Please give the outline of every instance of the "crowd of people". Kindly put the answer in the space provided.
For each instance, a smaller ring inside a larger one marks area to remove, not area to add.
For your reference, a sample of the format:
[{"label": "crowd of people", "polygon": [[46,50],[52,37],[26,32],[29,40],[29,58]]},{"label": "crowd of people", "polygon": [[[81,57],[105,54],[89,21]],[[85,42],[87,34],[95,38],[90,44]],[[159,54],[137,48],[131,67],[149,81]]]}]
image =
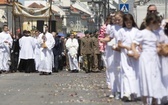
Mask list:
[{"label": "crowd of people", "polygon": [[98,31],[93,32],[95,33],[90,33],[89,31],[85,31],[85,35],[77,36],[77,33],[73,32],[71,32],[66,38],[65,35],[66,34],[53,32],[51,33],[48,32],[48,26],[44,24],[44,32],[42,33],[37,30],[31,32],[26,30],[25,29],[21,35],[13,35],[9,33],[7,24],[3,26],[3,31],[1,34],[1,53],[3,57],[1,57],[1,59],[2,65],[0,69],[1,73],[4,72],[6,73],[11,72],[16,72],[16,71],[28,73],[35,72],[39,72],[41,76],[42,75],[49,75],[53,72],[58,72],[64,69],[73,73],[77,73],[81,70],[83,70],[87,73],[92,72],[100,72],[103,68],[103,64],[100,64],[102,60],[101,59],[99,48],[98,39]]},{"label": "crowd of people", "polygon": [[58,72],[61,70],[66,69],[73,73],[77,73],[81,70],[83,70],[87,73],[94,72],[99,72],[103,69],[106,69],[106,78],[109,89],[111,89],[111,93],[108,97],[115,97],[115,99],[121,99],[124,101],[133,101],[142,96],[143,105],[157,105],[159,104],[164,105],[168,104],[168,58],[168,24],[166,24],[167,20],[163,20],[158,14],[157,9],[155,5],[150,5],[147,9],[147,14],[140,28],[138,28],[135,21],[133,16],[129,13],[123,13],[122,11],[118,11],[108,16],[104,24],[99,31],[96,31],[90,34],[89,31],[85,31],[85,36],[81,37],[76,35],[73,31],[68,37],[64,37],[62,34],[54,32],[50,33],[48,31],[48,27],[46,24],[43,34],[36,30],[33,34],[29,31],[23,31],[23,35],[21,37],[17,35],[10,35],[8,32],[8,26],[4,25],[2,34],[0,32],[0,68],[1,72],[8,72],[10,71],[15,72],[17,71],[29,73],[32,72],[38,72],[42,75],[49,75],[53,72]]},{"label": "crowd of people", "polygon": [[168,103],[168,57],[167,49],[168,43],[168,29],[168,24],[165,22],[168,22],[165,18],[164,21],[157,11],[157,7],[154,5],[150,5],[147,9],[147,14],[140,28],[138,28],[134,20],[133,16],[129,13],[123,13],[122,11],[118,11],[108,17],[105,25],[101,27],[99,39],[100,42],[105,54],[106,69],[107,79],[107,83],[110,89],[111,89],[111,93],[108,97],[115,97],[115,99],[121,99],[124,101],[136,101],[140,96],[144,105],[167,105]]}]

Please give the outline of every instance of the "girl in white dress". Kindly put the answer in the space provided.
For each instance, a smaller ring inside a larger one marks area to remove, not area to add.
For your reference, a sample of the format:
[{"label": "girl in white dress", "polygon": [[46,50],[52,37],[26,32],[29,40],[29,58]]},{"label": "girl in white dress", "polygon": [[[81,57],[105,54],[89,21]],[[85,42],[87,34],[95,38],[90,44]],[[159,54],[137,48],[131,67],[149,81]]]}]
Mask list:
[{"label": "girl in white dress", "polygon": [[137,78],[138,68],[137,70],[138,63],[134,58],[128,55],[129,51],[131,51],[131,45],[133,40],[135,36],[138,32],[137,26],[134,20],[132,15],[130,14],[125,14],[123,18],[124,23],[122,28],[119,30],[118,39],[118,45],[121,50],[121,99],[122,97],[123,101],[134,100],[133,98],[139,93],[138,76]]},{"label": "girl in white dress", "polygon": [[[168,103],[168,56],[167,58],[168,54],[164,55],[166,54],[160,54],[161,69],[162,80],[163,86],[164,84],[165,90],[166,92],[164,93],[166,93],[165,96],[162,101],[164,102],[162,103]],[[167,33],[168,36],[168,33],[166,31],[168,31],[168,26],[167,28],[168,24],[166,27],[166,24],[164,29],[158,25],[158,29],[154,31],[158,38],[159,42],[161,45],[162,46],[168,46],[168,38],[165,34]],[[165,28],[165,32],[164,31]]]},{"label": "girl in white dress", "polygon": [[[106,74],[108,77],[109,85],[108,83],[110,90],[112,86],[113,87],[114,78],[114,74],[111,67],[111,64],[113,60],[113,54],[112,45],[114,44],[114,40],[109,41],[111,42],[107,42],[105,49],[105,53],[106,67]],[[111,23],[107,25],[105,35],[108,36],[111,34],[111,29],[113,24]],[[109,98],[110,96],[110,98],[114,97],[113,94],[110,94]]]},{"label": "girl in white dress", "polygon": [[108,42],[112,40],[114,41],[114,43],[113,41],[114,45],[112,45],[113,53],[112,52],[113,56],[113,59],[110,65],[109,65],[111,69],[110,69],[111,71],[109,75],[110,77],[110,82],[112,93],[113,94],[114,94],[116,99],[119,99],[120,97],[120,54],[119,50],[117,46],[117,40],[118,30],[122,28],[123,21],[123,17],[124,13],[121,11],[117,11],[115,14],[115,24],[112,26],[111,27],[110,35],[100,41],[104,42]]},{"label": "girl in white dress", "polygon": [[[161,79],[161,71],[160,73],[161,68],[159,58],[157,51],[157,37],[153,32],[153,30],[156,30],[157,28],[159,18],[158,16],[154,14],[151,14],[147,16],[145,22],[146,20],[146,28],[143,30],[137,33],[134,40],[133,41],[132,48],[134,55],[134,56],[137,60],[139,57],[139,71],[140,87],[140,91],[142,98],[143,104],[146,105],[148,104],[146,99],[152,97],[152,105],[157,105],[157,99],[161,99],[164,95],[163,94],[164,90]],[[140,56],[136,49],[136,45],[137,46],[140,45],[142,46],[142,50]]]}]

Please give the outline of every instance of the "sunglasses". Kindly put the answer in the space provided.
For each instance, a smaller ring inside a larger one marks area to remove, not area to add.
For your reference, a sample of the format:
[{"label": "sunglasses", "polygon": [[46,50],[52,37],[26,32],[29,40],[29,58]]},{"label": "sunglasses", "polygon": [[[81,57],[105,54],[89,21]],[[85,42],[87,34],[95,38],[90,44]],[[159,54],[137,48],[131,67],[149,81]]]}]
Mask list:
[{"label": "sunglasses", "polygon": [[156,13],[158,11],[156,10],[149,10],[150,13]]}]

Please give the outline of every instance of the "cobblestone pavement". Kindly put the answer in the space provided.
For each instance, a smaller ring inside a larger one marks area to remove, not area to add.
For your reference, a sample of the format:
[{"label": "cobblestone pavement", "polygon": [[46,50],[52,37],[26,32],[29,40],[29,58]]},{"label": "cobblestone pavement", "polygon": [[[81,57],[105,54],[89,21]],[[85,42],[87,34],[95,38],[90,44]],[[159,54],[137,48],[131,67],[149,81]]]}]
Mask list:
[{"label": "cobblestone pavement", "polygon": [[129,102],[125,103],[120,100],[110,99],[106,96],[110,93],[107,88],[105,80],[105,72],[99,73],[93,73],[87,74],[83,72],[75,73],[70,73],[66,71],[62,71],[58,73],[53,73],[52,75],[46,76],[41,76],[37,73],[33,73],[29,74],[21,73],[1,74],[0,77],[0,105],[141,105],[141,102]]}]

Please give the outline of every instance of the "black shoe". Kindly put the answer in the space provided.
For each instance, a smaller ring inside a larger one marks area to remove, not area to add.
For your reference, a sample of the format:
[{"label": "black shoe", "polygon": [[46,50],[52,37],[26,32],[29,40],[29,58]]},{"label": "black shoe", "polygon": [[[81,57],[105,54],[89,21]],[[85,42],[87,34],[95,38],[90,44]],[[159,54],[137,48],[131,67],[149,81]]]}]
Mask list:
[{"label": "black shoe", "polygon": [[135,94],[131,94],[130,97],[131,97],[131,101],[137,101],[136,98],[137,100],[137,95]]},{"label": "black shoe", "polygon": [[60,70],[56,69],[52,72],[58,73],[59,71]]},{"label": "black shoe", "polygon": [[40,75],[44,75],[44,72],[40,72],[39,76]]},{"label": "black shoe", "polygon": [[50,72],[48,73],[47,74],[47,75],[51,75],[53,73]]},{"label": "black shoe", "polygon": [[85,71],[85,73],[90,73],[90,71]]},{"label": "black shoe", "polygon": [[128,102],[130,101],[128,97],[125,96],[121,99],[123,100],[121,101]]},{"label": "black shoe", "polygon": [[75,73],[75,70],[70,70],[70,73]]},{"label": "black shoe", "polygon": [[77,73],[80,71],[76,69],[75,68],[74,72]]}]

